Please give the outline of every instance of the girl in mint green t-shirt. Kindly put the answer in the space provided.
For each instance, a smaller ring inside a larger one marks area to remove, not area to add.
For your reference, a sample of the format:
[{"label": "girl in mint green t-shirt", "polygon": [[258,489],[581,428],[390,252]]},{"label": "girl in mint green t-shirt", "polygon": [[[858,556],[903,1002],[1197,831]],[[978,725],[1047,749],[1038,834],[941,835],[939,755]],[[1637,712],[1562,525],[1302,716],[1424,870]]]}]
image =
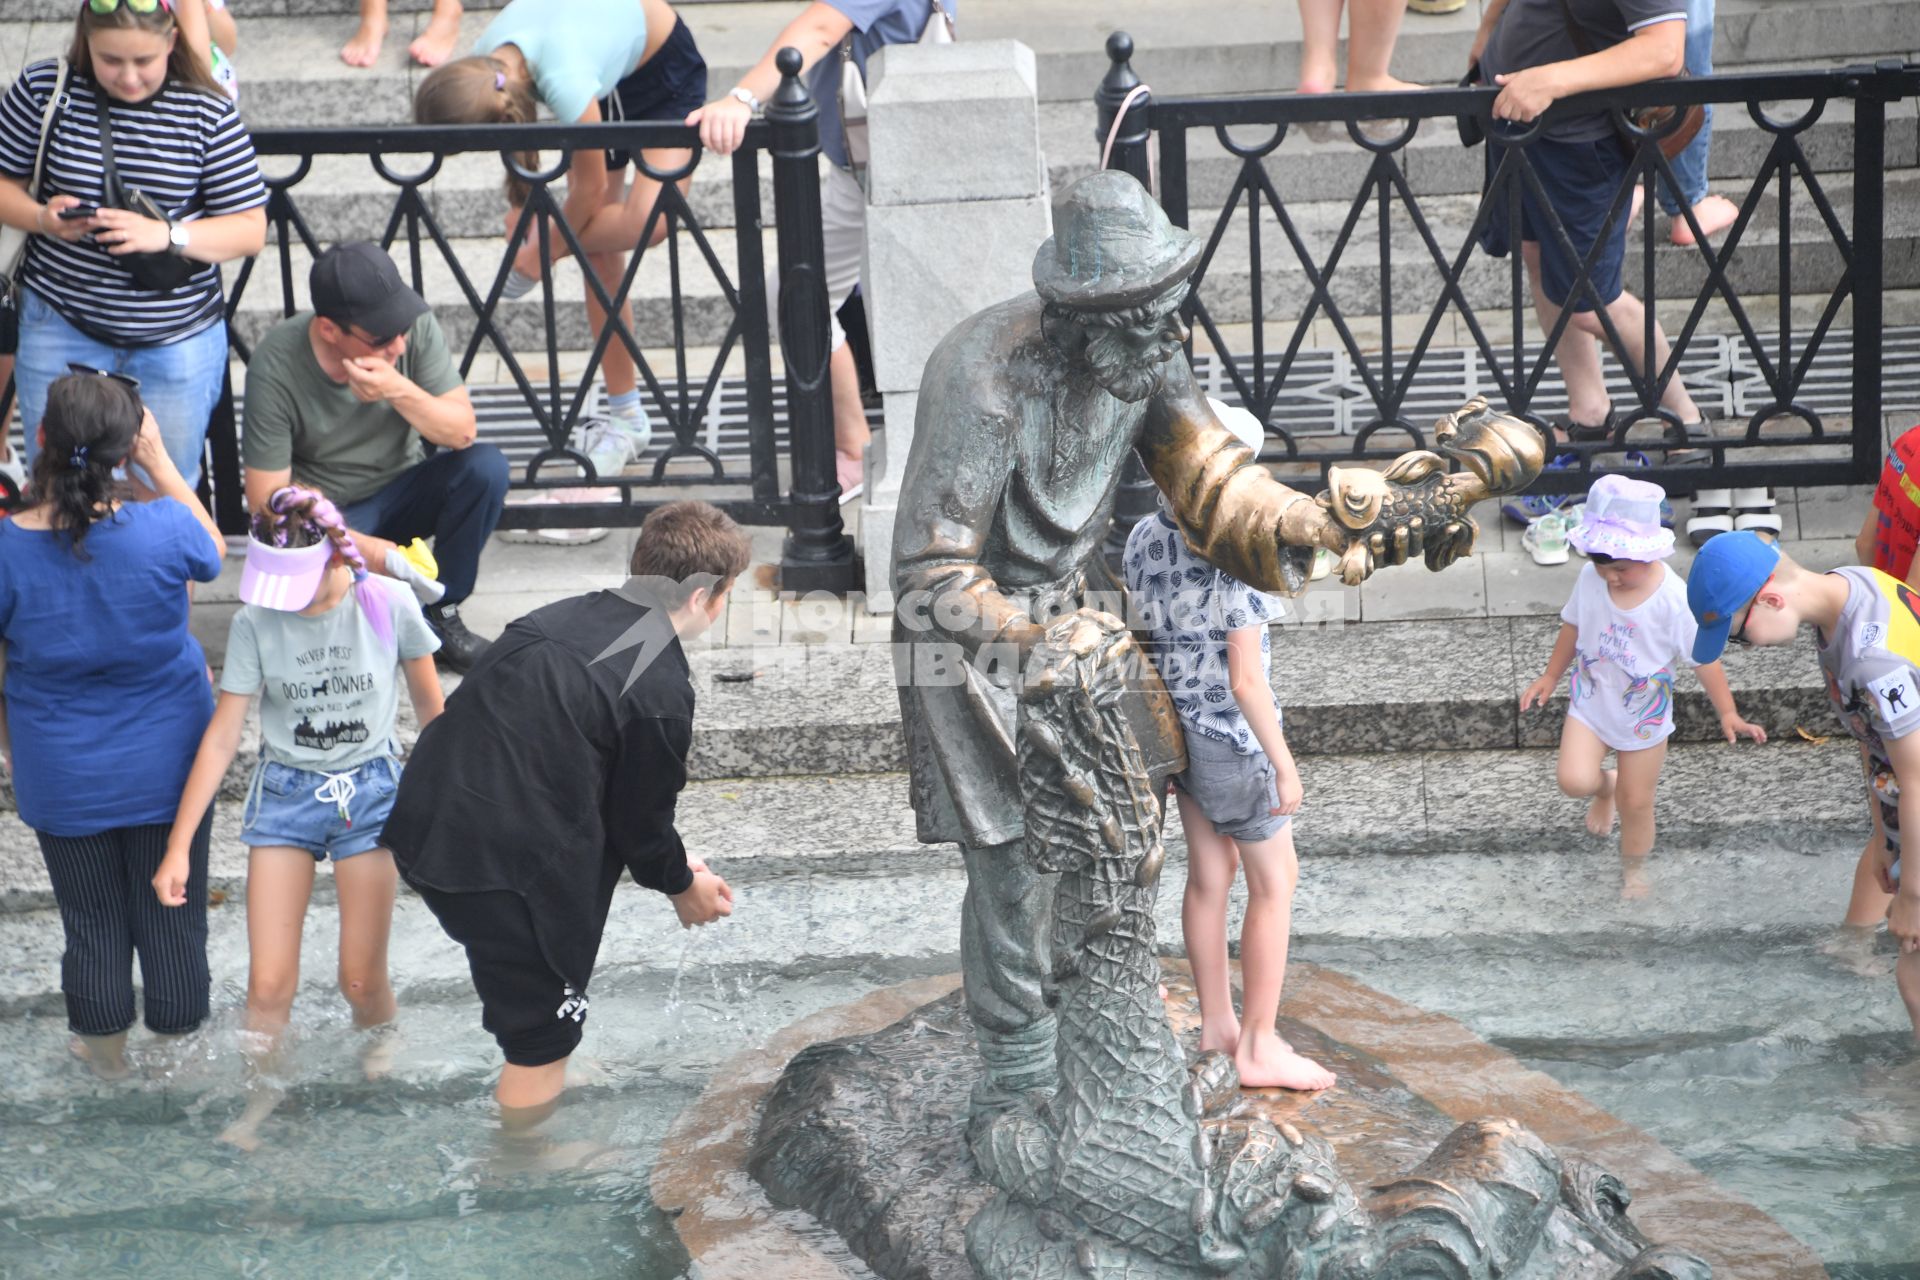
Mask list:
[{"label": "girl in mint green t-shirt", "polygon": [[393,735],[402,676],[422,726],[440,713],[444,701],[431,655],[439,645],[412,591],[394,580],[371,575],[336,508],[315,490],[290,485],[275,491],[255,518],[240,594],[244,604],[231,625],[218,702],[187,779],[166,852],[152,883],[163,904],[184,903],[191,840],[239,749],[242,728],[256,693],[260,697],[261,753],[244,811],[241,838],[250,848],[247,888],[249,959],[246,1027],[255,1077],[246,1111],[220,1138],[249,1151],[281,1094],[265,1084],[298,984],[301,935],[318,863],[332,859],[339,911],[339,979],[357,1027],[372,1032],[361,1056],[370,1079],[384,1073],[391,1052],[385,1034],[397,1010],[388,975],[387,952],[397,880],[395,863],[380,838],[400,776]]}]

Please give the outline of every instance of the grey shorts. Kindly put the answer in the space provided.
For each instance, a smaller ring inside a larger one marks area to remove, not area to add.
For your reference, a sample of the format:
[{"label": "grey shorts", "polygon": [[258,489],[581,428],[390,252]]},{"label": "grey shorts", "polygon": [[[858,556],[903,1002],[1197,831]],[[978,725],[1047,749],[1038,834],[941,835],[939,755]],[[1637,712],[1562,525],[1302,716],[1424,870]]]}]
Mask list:
[{"label": "grey shorts", "polygon": [[1186,803],[1193,803],[1219,833],[1239,842],[1259,842],[1273,837],[1288,824],[1290,816],[1271,812],[1277,804],[1275,769],[1264,751],[1243,756],[1230,745],[1189,731],[1185,736],[1189,769],[1173,778]]}]

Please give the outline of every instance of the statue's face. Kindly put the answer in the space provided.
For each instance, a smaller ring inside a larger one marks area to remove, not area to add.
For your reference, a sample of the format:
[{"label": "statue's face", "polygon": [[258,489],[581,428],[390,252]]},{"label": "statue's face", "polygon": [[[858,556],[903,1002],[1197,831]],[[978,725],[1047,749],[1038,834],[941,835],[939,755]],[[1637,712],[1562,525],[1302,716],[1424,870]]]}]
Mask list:
[{"label": "statue's face", "polygon": [[1128,403],[1143,401],[1159,387],[1165,362],[1180,355],[1189,335],[1178,309],[1186,290],[1182,287],[1138,308],[1117,312],[1090,314],[1084,322],[1087,336],[1085,355],[1096,381],[1113,396]]}]

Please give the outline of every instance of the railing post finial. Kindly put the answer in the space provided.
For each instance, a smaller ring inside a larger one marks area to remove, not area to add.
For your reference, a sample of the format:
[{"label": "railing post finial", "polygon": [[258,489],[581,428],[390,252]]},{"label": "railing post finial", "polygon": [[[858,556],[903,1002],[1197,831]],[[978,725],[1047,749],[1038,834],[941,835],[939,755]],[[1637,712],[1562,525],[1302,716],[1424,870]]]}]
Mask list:
[{"label": "railing post finial", "polygon": [[[1094,96],[1097,122],[1096,140],[1104,157],[1104,167],[1124,170],[1146,185],[1150,182],[1149,155],[1151,98],[1131,65],[1135,42],[1127,32],[1117,31],[1108,36],[1105,48],[1111,63]],[[1125,106],[1125,117],[1110,149],[1107,144],[1115,118]]]}]

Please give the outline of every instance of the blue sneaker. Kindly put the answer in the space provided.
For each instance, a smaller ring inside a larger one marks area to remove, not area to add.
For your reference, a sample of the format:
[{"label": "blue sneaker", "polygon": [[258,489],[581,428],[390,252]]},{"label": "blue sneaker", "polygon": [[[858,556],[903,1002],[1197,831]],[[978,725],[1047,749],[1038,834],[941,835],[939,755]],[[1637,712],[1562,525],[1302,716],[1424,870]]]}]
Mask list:
[{"label": "blue sneaker", "polygon": [[[1526,494],[1509,499],[1501,508],[1502,514],[1519,525],[1527,525],[1545,515],[1558,512],[1576,500],[1578,495],[1568,494],[1548,495]],[[1566,453],[1554,457],[1547,465],[1547,469],[1565,469],[1579,466],[1580,456],[1575,453]]]}]

